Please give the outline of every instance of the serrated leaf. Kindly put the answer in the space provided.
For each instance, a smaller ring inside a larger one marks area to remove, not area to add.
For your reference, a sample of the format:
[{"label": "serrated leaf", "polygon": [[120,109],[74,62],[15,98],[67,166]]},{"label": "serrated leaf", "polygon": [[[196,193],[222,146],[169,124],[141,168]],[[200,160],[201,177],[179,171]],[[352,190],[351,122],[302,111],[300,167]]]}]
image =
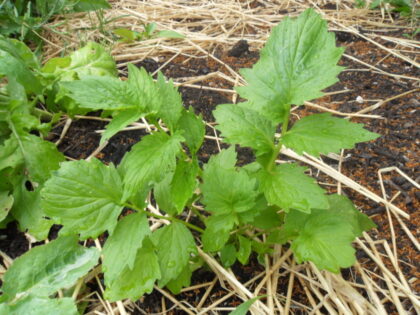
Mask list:
[{"label": "serrated leaf", "polygon": [[181,133],[181,134],[185,139],[185,141],[189,148],[192,154],[196,154],[200,148],[203,142],[205,133],[205,126],[202,119],[202,115],[196,116],[192,107],[188,110],[183,110],[179,119],[176,125],[175,130]]},{"label": "serrated leaf", "polygon": [[380,135],[368,131],[363,128],[363,124],[359,124],[353,123],[341,118],[332,117],[330,113],[323,113],[321,114],[314,114],[303,118],[296,123],[282,138],[283,144],[301,154],[305,152],[317,157],[321,154],[334,153],[339,153],[340,149],[352,149],[356,143],[375,139]]},{"label": "serrated leaf", "polygon": [[236,258],[237,257],[239,262],[244,265],[248,262],[249,257],[251,253],[252,246],[251,245],[251,241],[248,239],[240,235],[238,235],[239,244],[239,248],[236,254]]},{"label": "serrated leaf", "polygon": [[28,296],[25,298],[21,299],[14,303],[6,304],[0,304],[0,315],[43,315],[47,314],[62,315],[78,315],[77,306],[76,308],[75,301],[71,298],[66,298],[52,299],[44,297]]},{"label": "serrated leaf", "polygon": [[51,73],[56,75],[62,81],[71,81],[76,80],[85,75],[98,76],[106,76],[115,77],[117,73],[115,61],[105,48],[99,44],[93,42],[89,42],[83,47],[73,52],[67,57],[50,59],[44,66],[42,70],[45,73]]},{"label": "serrated leaf", "polygon": [[228,243],[230,244],[227,244],[221,249],[220,253],[220,257],[222,264],[225,268],[229,268],[231,266],[235,263],[236,259],[237,252],[235,247],[234,244]]},{"label": "serrated leaf", "polygon": [[254,206],[256,197],[258,193],[255,189],[256,180],[249,177],[243,169],[235,170],[234,165],[236,162],[236,154],[232,146],[230,149],[221,151],[218,155],[212,156],[209,162],[205,167],[203,174],[203,183],[201,187],[203,198],[202,202],[205,204],[207,210],[217,214],[237,212],[244,212],[250,209]]},{"label": "serrated leaf", "polygon": [[130,109],[124,110],[119,112],[115,114],[112,120],[106,127],[105,131],[102,135],[100,142],[102,144],[124,128],[128,125],[136,121],[146,114],[140,109]]},{"label": "serrated leaf", "polygon": [[105,276],[105,284],[107,285],[113,282],[122,273],[126,266],[133,271],[138,250],[141,248],[144,238],[151,233],[146,215],[143,213],[135,213],[124,217],[123,219],[119,221],[115,229],[111,235],[107,240],[103,249],[103,269]]},{"label": "serrated leaf", "polygon": [[2,296],[2,301],[11,301],[17,296],[21,297],[30,294],[40,297],[47,297],[60,289],[72,286],[79,278],[83,276],[97,263],[100,253],[96,248],[86,248],[78,245],[76,236],[65,236],[44,245],[35,247],[15,260],[11,266],[6,272],[3,277]]},{"label": "serrated leaf", "polygon": [[42,205],[46,213],[60,224],[65,225],[60,233],[71,233],[75,231],[79,232],[82,240],[90,237],[95,238],[100,234],[107,230],[111,232],[117,223],[117,219],[123,207],[121,202],[122,198],[122,181],[117,171],[113,165],[107,166],[96,159],[93,159],[89,162],[82,160],[62,163],[60,168],[45,184],[45,186],[41,193],[42,199]]},{"label": "serrated leaf", "polygon": [[237,90],[242,97],[248,100],[247,106],[258,111],[267,118],[276,123],[280,122],[284,117],[287,106],[291,104],[300,105],[309,100],[322,96],[321,90],[337,82],[337,76],[342,68],[336,65],[343,52],[343,48],[336,47],[334,33],[327,32],[327,22],[320,17],[313,9],[307,9],[297,18],[286,18],[277,26],[273,30],[265,46],[261,52],[259,61],[250,69],[243,69],[241,73],[249,85],[242,87],[237,87]]},{"label": "serrated leaf", "polygon": [[197,186],[197,179],[196,179],[199,169],[197,161],[189,161],[179,160],[173,175],[171,174],[161,182],[155,185],[154,194],[157,202],[164,211],[172,215],[181,213],[194,192],[194,191]]},{"label": "serrated leaf", "polygon": [[239,105],[227,104],[225,105],[219,105],[213,114],[218,124],[217,129],[221,131],[225,142],[232,144],[239,144],[244,147],[250,147],[256,150],[256,154],[258,155],[269,152],[274,148],[274,140],[275,126],[271,121],[262,116],[257,112],[251,109],[242,107]]},{"label": "serrated leaf", "polygon": [[180,143],[183,138],[177,134],[170,136],[162,132],[159,132],[143,137],[141,141],[132,147],[131,151],[125,155],[120,167],[121,172],[124,174],[124,194],[123,199],[126,200],[137,192],[148,188],[149,185],[160,182],[167,173],[175,170],[176,161],[176,157],[181,148]]},{"label": "serrated leaf", "polygon": [[203,250],[207,252],[214,252],[218,251],[223,248],[230,236],[230,232],[234,226],[236,220],[235,215],[231,213],[226,213],[228,214],[214,215],[210,216],[205,222],[206,228],[202,236]]},{"label": "serrated leaf", "polygon": [[174,294],[179,294],[181,291],[183,287],[187,287],[190,286],[191,280],[192,272],[189,265],[187,265],[182,271],[177,278],[170,281],[166,284],[166,287]]},{"label": "serrated leaf", "polygon": [[26,231],[38,240],[43,240],[47,238],[50,229],[54,222],[45,218],[46,214],[41,206],[40,193],[42,186],[37,188],[33,191],[28,191],[25,184],[27,180],[23,177],[21,177],[18,183],[14,187],[13,193],[14,203],[11,213],[15,219],[19,222],[19,227],[21,231]]},{"label": "serrated leaf", "polygon": [[13,195],[10,194],[9,191],[0,191],[0,222],[4,220],[8,215],[13,205],[14,199]]},{"label": "serrated leaf", "polygon": [[304,174],[305,168],[294,164],[284,164],[280,165],[277,165],[271,173],[265,171],[261,171],[260,176],[260,183],[261,189],[269,203],[277,205],[287,211],[293,208],[305,212],[309,213],[312,208],[323,209],[328,208],[328,202],[323,190],[318,186],[312,178]]},{"label": "serrated leaf", "polygon": [[123,272],[110,283],[107,286],[105,293],[105,297],[112,302],[128,298],[133,301],[137,300],[146,293],[152,293],[155,281],[161,278],[161,274],[158,259],[152,244],[148,238],[146,238],[143,243],[143,247],[138,250],[132,270],[127,265],[124,269]]},{"label": "serrated leaf", "polygon": [[190,231],[181,223],[175,222],[162,228],[159,234],[156,247],[162,276],[159,282],[159,286],[161,287],[165,286],[168,282],[178,277],[188,263],[190,258],[190,254],[196,254],[197,251],[194,239]]},{"label": "serrated leaf", "polygon": [[87,108],[93,110],[124,110],[142,108],[142,105],[134,92],[127,83],[116,78],[99,76],[86,75],[81,77],[81,80],[64,82],[59,83],[69,92],[69,96],[73,99],[83,108]]}]

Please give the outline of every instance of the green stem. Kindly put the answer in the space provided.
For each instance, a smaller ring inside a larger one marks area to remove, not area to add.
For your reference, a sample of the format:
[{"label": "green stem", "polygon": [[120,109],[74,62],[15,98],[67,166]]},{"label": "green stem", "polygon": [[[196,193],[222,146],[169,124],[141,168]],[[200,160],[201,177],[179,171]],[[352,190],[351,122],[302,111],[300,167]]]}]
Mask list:
[{"label": "green stem", "polygon": [[162,219],[167,220],[173,222],[177,222],[183,224],[189,228],[204,234],[204,230],[192,224],[177,218],[170,216],[165,216],[159,215],[136,206],[131,204],[125,203],[124,206],[131,209],[135,210],[139,212],[144,212],[148,215],[158,219]]}]

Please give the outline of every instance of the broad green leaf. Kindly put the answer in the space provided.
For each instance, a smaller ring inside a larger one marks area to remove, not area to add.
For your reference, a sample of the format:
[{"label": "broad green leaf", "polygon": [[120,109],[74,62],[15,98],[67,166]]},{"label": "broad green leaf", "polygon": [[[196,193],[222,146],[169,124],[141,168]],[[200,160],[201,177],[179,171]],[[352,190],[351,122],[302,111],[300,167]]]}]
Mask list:
[{"label": "broad green leaf", "polygon": [[100,143],[101,144],[108,140],[117,133],[123,129],[128,125],[138,120],[146,114],[140,109],[130,109],[124,110],[119,112],[115,114],[112,120],[106,127],[106,129],[101,138]]},{"label": "broad green leaf", "polygon": [[274,146],[274,140],[275,126],[271,121],[262,116],[257,112],[248,108],[243,108],[239,105],[227,104],[218,106],[216,110],[212,112],[218,124],[217,129],[221,131],[225,141],[231,144],[239,144],[244,147],[250,147],[256,150],[257,155],[270,152]]},{"label": "broad green leaf", "polygon": [[143,243],[143,247],[138,250],[132,270],[127,265],[120,275],[109,284],[108,283],[105,293],[105,297],[112,302],[128,298],[133,301],[137,300],[146,293],[152,293],[155,281],[161,278],[161,275],[158,258],[151,242],[146,238]]},{"label": "broad green leaf", "polygon": [[87,45],[75,51],[67,57],[59,58],[53,58],[46,63],[42,70],[45,73],[50,73],[55,75],[62,81],[71,81],[79,79],[82,75],[101,76],[108,76],[115,77],[117,74],[116,65],[114,60],[104,47],[99,44],[90,41]]},{"label": "broad green leaf", "polygon": [[26,180],[23,176],[14,188],[13,193],[14,203],[11,212],[13,216],[19,223],[19,227],[21,231],[27,231],[38,240],[43,240],[47,238],[50,229],[54,222],[45,218],[46,214],[41,206],[40,189],[41,191],[42,186],[37,188],[33,191],[28,191],[25,184]]},{"label": "broad green leaf", "polygon": [[66,298],[52,299],[45,297],[38,297],[30,295],[13,303],[5,304],[0,304],[0,315],[43,315],[47,314],[62,315],[79,315],[75,302],[72,298]]},{"label": "broad green leaf", "polygon": [[103,249],[103,269],[105,276],[105,282],[107,286],[120,276],[126,266],[132,270],[134,266],[138,250],[142,245],[144,238],[151,233],[146,215],[143,213],[135,213],[124,217],[123,219],[119,221],[115,229],[111,235],[107,240]]},{"label": "broad green leaf", "polygon": [[97,263],[100,253],[96,248],[86,248],[78,245],[76,236],[65,236],[44,245],[35,247],[15,260],[11,266],[3,276],[2,297],[2,301],[10,301],[18,296],[20,297],[31,294],[39,297],[47,297],[60,289],[68,288],[74,284],[79,278],[83,276]]},{"label": "broad green leaf", "polygon": [[269,203],[277,205],[287,211],[293,208],[305,212],[309,213],[312,208],[323,209],[328,208],[328,202],[323,190],[318,186],[312,178],[304,174],[305,168],[294,164],[283,164],[275,167],[275,169],[270,173],[261,170],[260,177],[260,187],[266,198]]},{"label": "broad green leaf", "polygon": [[77,0],[75,5],[73,8],[74,11],[79,12],[93,11],[103,9],[110,9],[111,7],[107,0]]},{"label": "broad green leaf", "polygon": [[243,212],[249,210],[254,206],[256,197],[258,193],[255,189],[256,180],[250,178],[243,169],[235,170],[234,165],[236,161],[236,154],[232,146],[229,150],[224,150],[217,155],[211,157],[210,161],[205,167],[203,174],[203,184],[200,186],[203,193],[203,199],[202,201],[205,205],[207,210],[217,214],[236,212]]},{"label": "broad green leaf", "polygon": [[27,66],[24,62],[16,58],[7,52],[0,49],[0,76],[6,76],[10,79],[16,80],[20,84],[25,87],[25,90],[29,93],[33,93],[40,94],[43,88],[37,77],[34,74]]},{"label": "broad green leaf", "polygon": [[39,62],[35,54],[31,50],[24,42],[14,39],[10,38],[6,38],[0,35],[0,50],[7,52],[21,63],[25,64],[29,68],[36,70],[39,68]]},{"label": "broad green leaf", "polygon": [[158,115],[163,121],[170,130],[173,131],[176,124],[180,117],[183,110],[182,99],[181,95],[178,91],[177,87],[174,85],[172,80],[167,81],[166,83],[165,78],[160,71],[158,74],[157,84],[161,98],[161,104],[159,110]]},{"label": "broad green leaf", "polygon": [[285,111],[290,104],[300,105],[309,100],[323,96],[321,90],[337,82],[337,76],[343,68],[336,65],[343,52],[343,48],[336,47],[334,33],[327,31],[327,22],[320,17],[313,9],[307,9],[297,18],[286,17],[279,25],[274,28],[265,46],[261,52],[259,61],[250,69],[242,69],[241,73],[249,85],[242,87],[237,87],[239,94],[249,102],[245,105],[258,111],[267,118],[276,123],[280,122],[284,117]]},{"label": "broad green leaf", "polygon": [[202,119],[202,116],[197,116],[194,114],[194,110],[192,107],[188,110],[183,110],[179,119],[176,125],[175,130],[181,133],[184,138],[186,143],[190,149],[191,153],[195,155],[200,148],[203,142],[205,133],[205,126]]},{"label": "broad green leaf", "polygon": [[349,199],[343,196],[337,195],[328,195],[329,209],[312,209],[311,214],[306,214],[293,210],[286,215],[284,229],[280,231],[280,240],[292,240],[292,248],[299,262],[311,260],[321,269],[326,269],[333,272],[339,272],[339,268],[345,268],[350,266],[354,263],[355,259],[354,255],[355,251],[351,245],[352,241],[363,232],[376,226],[367,216],[361,213],[354,207]]},{"label": "broad green leaf", "polygon": [[251,253],[252,246],[251,245],[251,241],[248,239],[240,235],[238,235],[239,244],[239,248],[236,254],[236,256],[241,264],[245,265],[248,261],[249,257]]},{"label": "broad green leaf", "polygon": [[229,313],[228,315],[245,315],[247,314],[249,309],[255,301],[256,301],[266,296],[258,296],[253,298],[252,298],[238,306],[235,310]]},{"label": "broad green leaf", "polygon": [[189,161],[179,160],[176,167],[174,174],[169,176],[155,186],[154,191],[154,195],[157,202],[164,211],[172,215],[181,213],[194,192],[194,191],[197,186],[197,179],[196,179],[199,169],[197,161]]},{"label": "broad green leaf", "polygon": [[0,222],[4,220],[7,216],[13,205],[14,199],[13,195],[9,194],[9,192],[7,191],[0,191]]},{"label": "broad green leaf", "polygon": [[9,137],[0,147],[0,170],[2,170],[9,167],[13,168],[23,163],[23,157],[19,149],[19,144],[16,138],[14,137]]},{"label": "broad green leaf", "polygon": [[347,197],[340,195],[334,194],[328,196],[328,201],[330,206],[329,210],[335,214],[340,216],[352,225],[353,229],[354,236],[358,237],[362,236],[363,231],[366,231],[376,227],[373,221],[366,215],[357,210],[351,201]]},{"label": "broad green leaf", "polygon": [[190,286],[192,273],[191,269],[189,265],[187,265],[182,271],[177,278],[170,281],[166,284],[166,287],[174,294],[179,294],[181,291],[183,287],[187,287]]},{"label": "broad green leaf", "polygon": [[114,30],[113,29],[113,33],[121,37],[122,39],[122,41],[127,42],[127,43],[132,42],[137,39],[140,34],[138,32],[134,31],[124,28],[118,28]]},{"label": "broad green leaf", "polygon": [[205,222],[206,228],[202,236],[203,250],[207,252],[214,252],[218,251],[223,248],[223,247],[228,240],[230,236],[230,232],[234,226],[236,219],[234,214],[228,213],[229,214],[214,215],[210,216]]},{"label": "broad green leaf", "polygon": [[292,242],[291,247],[297,260],[299,263],[310,260],[315,263],[318,268],[328,270],[335,273],[339,272],[340,268],[346,268],[351,266],[355,261],[355,251],[351,244],[355,237],[351,223],[347,222],[343,217],[337,216],[329,211],[324,210],[312,209],[311,214],[304,214],[295,210],[291,211],[286,220],[286,225],[293,224],[293,221],[298,221],[300,227],[298,235]]},{"label": "broad green leaf", "polygon": [[69,96],[73,99],[83,108],[88,108],[94,110],[117,110],[140,109],[144,109],[141,102],[136,96],[134,92],[127,83],[116,78],[101,76],[82,76],[80,80],[75,81],[61,82],[61,84],[65,89],[69,91]]},{"label": "broad green leaf", "polygon": [[220,252],[220,258],[222,263],[225,268],[229,268],[231,266],[235,263],[236,259],[237,252],[235,247],[234,244],[229,243],[222,248]]},{"label": "broad green leaf", "polygon": [[320,154],[326,154],[332,152],[339,153],[340,149],[352,149],[356,143],[375,139],[380,135],[368,131],[364,129],[362,124],[353,123],[341,118],[332,117],[330,113],[323,113],[321,114],[316,114],[305,117],[298,121],[282,138],[283,144],[301,154],[304,152],[316,156]]},{"label": "broad green leaf", "polygon": [[159,286],[161,287],[165,286],[168,282],[178,277],[188,263],[190,258],[190,254],[196,254],[197,251],[194,239],[190,231],[181,223],[175,222],[162,228],[158,235],[157,244],[156,242],[157,254],[161,270],[162,277],[159,281]]},{"label": "broad green leaf", "polygon": [[168,172],[174,171],[176,164],[176,157],[181,148],[180,143],[183,138],[177,134],[170,136],[162,132],[159,132],[143,137],[141,141],[132,147],[131,151],[125,155],[120,167],[124,180],[124,195],[123,200],[126,200],[138,192],[148,188],[149,185],[160,182]]},{"label": "broad green leaf", "polygon": [[176,38],[181,39],[185,38],[185,35],[179,33],[175,31],[169,30],[161,30],[163,31],[159,31],[155,36],[155,37],[164,38]]},{"label": "broad green leaf", "polygon": [[47,215],[53,218],[57,223],[65,225],[60,233],[74,233],[76,230],[80,235],[80,239],[95,238],[106,230],[112,232],[117,223],[117,219],[123,207],[121,202],[122,198],[122,181],[117,171],[113,165],[107,166],[96,159],[92,159],[90,162],[82,160],[62,163],[60,168],[45,184],[45,186],[41,193],[42,199],[42,205]]}]

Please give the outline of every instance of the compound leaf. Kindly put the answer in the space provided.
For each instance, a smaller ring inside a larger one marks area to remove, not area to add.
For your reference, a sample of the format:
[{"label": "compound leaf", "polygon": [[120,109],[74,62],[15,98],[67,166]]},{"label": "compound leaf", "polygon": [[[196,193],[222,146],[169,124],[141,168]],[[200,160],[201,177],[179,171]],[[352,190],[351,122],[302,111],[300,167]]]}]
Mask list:
[{"label": "compound leaf", "polygon": [[276,123],[281,122],[289,104],[301,105],[305,101],[322,96],[321,90],[337,82],[337,76],[342,68],[336,65],[344,50],[335,46],[335,38],[333,33],[327,31],[327,22],[320,17],[313,9],[308,9],[297,18],[286,18],[277,26],[273,30],[265,46],[261,51],[260,60],[250,69],[242,69],[241,73],[248,82],[247,86],[237,88],[240,95],[249,101],[245,105],[258,111],[266,117]]},{"label": "compound leaf", "polygon": [[227,143],[236,144],[246,147],[250,147],[256,150],[257,155],[263,154],[271,151],[274,145],[273,140],[274,139],[275,127],[271,121],[262,116],[257,112],[251,109],[231,104],[219,105],[213,113],[218,124],[216,128],[222,132],[222,135]]},{"label": "compound leaf", "polygon": [[47,297],[60,289],[72,286],[79,278],[83,276],[97,263],[100,253],[96,248],[88,248],[78,245],[76,236],[63,236],[47,244],[35,247],[15,260],[11,266],[4,275],[2,289],[3,293],[2,297],[2,301],[11,301],[17,296],[31,295],[42,297]]},{"label": "compound leaf", "polygon": [[181,223],[175,222],[162,228],[155,236],[157,238],[156,242],[157,253],[161,270],[162,276],[159,282],[159,286],[163,287],[170,281],[177,278],[181,273],[189,261],[191,253],[197,254],[197,251],[194,239],[190,231]]},{"label": "compound leaf", "polygon": [[316,184],[312,178],[304,174],[305,168],[294,164],[283,164],[275,167],[274,171],[270,173],[265,171],[261,171],[260,176],[260,181],[261,189],[269,203],[277,205],[287,211],[293,208],[305,212],[310,212],[311,208],[323,209],[328,208],[328,202],[323,190]]},{"label": "compound leaf", "polygon": [[78,231],[82,240],[90,237],[95,238],[106,230],[111,232],[117,223],[117,219],[123,207],[121,204],[122,196],[122,181],[117,171],[113,165],[107,166],[96,159],[92,159],[90,162],[83,160],[62,163],[60,168],[45,184],[45,188],[41,191],[42,201],[42,205],[47,215],[55,219],[57,223],[64,225],[62,233],[70,233],[74,231]]},{"label": "compound leaf", "polygon": [[331,152],[338,153],[340,149],[352,149],[356,143],[375,139],[380,135],[368,131],[364,129],[362,124],[358,124],[350,122],[344,119],[333,117],[328,113],[321,114],[316,114],[305,117],[300,120],[283,136],[282,140],[285,145],[290,148],[301,154],[304,152],[316,156],[320,154],[326,154]]},{"label": "compound leaf", "polygon": [[131,151],[125,155],[120,167],[121,171],[124,175],[124,200],[131,197],[139,191],[147,189],[149,185],[160,182],[167,173],[175,170],[176,160],[176,156],[181,149],[180,142],[184,139],[177,134],[170,136],[162,132],[159,132],[143,137],[141,141],[132,147]]},{"label": "compound leaf", "polygon": [[107,285],[113,282],[122,273],[126,266],[130,269],[134,269],[138,249],[142,247],[143,239],[151,233],[146,215],[143,213],[134,213],[124,217],[121,221],[119,221],[115,229],[111,235],[107,240],[103,249],[103,269],[105,276],[105,284]]}]

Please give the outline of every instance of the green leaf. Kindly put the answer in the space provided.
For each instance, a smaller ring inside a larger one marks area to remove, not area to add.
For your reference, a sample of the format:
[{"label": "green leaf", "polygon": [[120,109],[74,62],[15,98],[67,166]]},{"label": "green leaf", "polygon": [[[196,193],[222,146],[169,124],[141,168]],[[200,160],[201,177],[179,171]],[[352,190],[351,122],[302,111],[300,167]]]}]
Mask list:
[{"label": "green leaf", "polygon": [[238,235],[239,245],[239,249],[236,255],[240,263],[244,265],[247,264],[249,257],[251,253],[252,246],[251,245],[251,241],[248,239],[240,235]]},{"label": "green leaf", "polygon": [[180,160],[177,164],[174,174],[168,176],[161,182],[155,185],[154,192],[155,198],[161,209],[172,215],[181,213],[197,187],[197,180],[196,178],[198,174],[199,168],[197,161],[188,161]]},{"label": "green leaf", "polygon": [[181,133],[184,138],[186,143],[190,149],[191,153],[195,155],[200,148],[203,142],[205,133],[205,126],[202,119],[202,116],[196,116],[192,107],[188,110],[183,110],[179,119],[176,125],[175,130]]},{"label": "green leaf", "polygon": [[108,285],[117,279],[126,267],[133,270],[138,250],[142,245],[144,238],[151,233],[146,215],[143,213],[135,213],[124,217],[121,221],[119,221],[115,229],[111,235],[107,240],[103,249],[103,269],[105,276],[105,284]]},{"label": "green leaf", "polygon": [[47,238],[50,228],[54,222],[45,218],[46,214],[41,206],[41,202],[40,193],[42,186],[38,187],[33,191],[28,191],[25,184],[27,180],[23,176],[14,188],[13,193],[14,203],[11,212],[13,216],[19,223],[19,227],[21,231],[27,231],[38,240],[43,240]]},{"label": "green leaf", "polygon": [[45,73],[50,73],[55,75],[62,81],[71,81],[76,80],[85,75],[96,76],[108,76],[115,77],[117,74],[116,65],[114,60],[104,47],[99,44],[93,42],[89,42],[83,47],[75,51],[67,57],[50,59],[44,66],[42,70]]},{"label": "green leaf", "polygon": [[176,157],[181,148],[180,143],[184,138],[176,134],[171,136],[161,132],[156,133],[143,137],[141,141],[132,147],[131,151],[125,155],[120,167],[121,172],[124,174],[124,195],[123,200],[126,200],[138,192],[148,188],[149,185],[160,182],[168,172],[174,171],[176,164]]},{"label": "green leaf", "polygon": [[62,288],[68,288],[74,284],[79,278],[83,276],[97,263],[100,253],[96,248],[86,248],[78,245],[76,236],[61,237],[47,244],[35,247],[15,260],[11,266],[3,276],[2,297],[2,301],[11,301],[17,296],[21,297],[30,294],[41,297],[47,297]]},{"label": "green leaf", "polygon": [[181,39],[185,38],[185,35],[179,33],[175,31],[169,30],[161,30],[163,31],[159,31],[155,36],[155,37],[162,38],[176,38]]},{"label": "green leaf", "polygon": [[294,164],[283,164],[275,167],[272,173],[261,171],[260,176],[260,181],[261,189],[264,193],[266,198],[269,203],[277,205],[287,211],[293,208],[305,212],[309,213],[312,208],[324,209],[328,207],[328,202],[323,190],[318,186],[312,178],[304,174],[305,168]]},{"label": "green leaf", "polygon": [[7,191],[0,191],[0,222],[4,220],[8,215],[13,205],[14,199],[13,195],[9,194],[9,192]]},{"label": "green leaf", "polygon": [[113,29],[113,33],[121,37],[123,42],[132,42],[137,39],[137,38],[139,34],[138,32],[123,28],[119,28],[114,30]]},{"label": "green leaf", "polygon": [[256,301],[264,297],[265,297],[265,295],[263,296],[258,296],[248,300],[240,305],[233,311],[228,314],[229,315],[246,315],[249,309],[255,301]]},{"label": "green leaf", "polygon": [[270,152],[274,146],[274,139],[275,127],[272,122],[267,119],[254,110],[231,104],[227,104],[225,105],[219,105],[213,114],[218,124],[219,125],[215,127],[222,132],[222,135],[227,143],[234,144],[239,144],[244,147],[250,147],[256,150],[256,154],[258,155]]},{"label": "green leaf", "polygon": [[236,219],[234,214],[228,213],[229,214],[214,215],[210,216],[205,222],[206,228],[202,236],[203,250],[206,252],[214,252],[218,251],[223,248],[223,247],[229,239],[231,231],[235,224]]},{"label": "green leaf", "polygon": [[39,69],[39,62],[37,57],[25,43],[16,39],[6,38],[0,35],[0,50],[7,52],[21,63],[26,65],[28,67],[35,70]]},{"label": "green leaf", "polygon": [[147,237],[143,242],[143,246],[138,250],[132,270],[127,265],[124,269],[123,272],[110,283],[107,286],[105,293],[106,299],[112,302],[128,298],[133,301],[137,300],[146,293],[152,293],[155,281],[161,278],[161,274],[158,259],[152,244]]},{"label": "green leaf", "polygon": [[329,209],[312,209],[311,214],[306,214],[293,210],[286,215],[284,230],[281,234],[283,239],[293,239],[291,248],[296,256],[298,262],[307,261],[309,260],[314,262],[318,268],[328,270],[332,272],[338,273],[340,269],[349,267],[355,262],[354,249],[351,245],[352,241],[363,232],[375,226],[375,224],[365,215],[359,212],[352,204],[348,198],[338,195],[328,195]]},{"label": "green leaf", "polygon": [[2,170],[9,167],[14,168],[20,164],[23,163],[23,157],[19,149],[18,144],[19,146],[17,139],[14,137],[9,137],[0,147],[0,170]]},{"label": "green leaf", "polygon": [[321,114],[316,114],[305,117],[300,120],[283,136],[282,140],[283,144],[301,154],[304,152],[316,156],[320,154],[326,154],[332,152],[339,153],[340,149],[352,149],[356,143],[376,139],[379,135],[363,129],[363,124],[358,124],[350,122],[344,119],[333,117],[328,113]]},{"label": "green leaf", "polygon": [[190,286],[192,273],[191,269],[189,265],[187,265],[182,271],[177,278],[170,281],[166,284],[166,287],[174,294],[179,294],[181,291],[183,287],[187,287]]},{"label": "green leaf", "polygon": [[72,9],[77,12],[82,12],[93,11],[103,9],[110,9],[111,7],[107,0],[77,0],[75,5]]},{"label": "green leaf", "polygon": [[[203,174],[203,184],[200,186],[203,193],[203,199],[202,201],[205,205],[207,210],[217,214],[236,212],[243,212],[249,210],[254,206],[256,197],[258,193],[255,189],[256,180],[250,178],[243,169],[235,170],[234,165],[236,161],[236,154],[232,146],[230,149],[221,151],[218,155],[212,156],[209,162],[205,167]],[[227,163],[224,161],[230,161]]]},{"label": "green leaf", "polygon": [[94,110],[102,110],[100,109],[111,110],[144,109],[135,94],[127,83],[116,78],[100,76],[82,76],[81,80],[65,82],[60,83],[62,86],[69,91],[69,96],[75,100],[83,108],[88,108]]},{"label": "green leaf", "polygon": [[334,33],[327,31],[327,22],[320,17],[313,9],[307,9],[297,18],[285,18],[282,23],[275,27],[260,55],[260,60],[250,69],[242,69],[241,73],[249,85],[242,87],[237,87],[237,90],[242,97],[248,100],[247,106],[258,111],[267,118],[276,123],[281,122],[285,115],[285,111],[290,104],[301,105],[305,101],[317,98],[323,95],[321,90],[337,82],[337,76],[343,68],[336,65],[343,52],[343,48],[336,48]]},{"label": "green leaf", "polygon": [[191,252],[196,255],[197,251],[194,239],[190,231],[181,223],[175,222],[162,228],[158,234],[156,246],[157,250],[157,254],[161,270],[162,276],[159,282],[159,286],[161,287],[165,286],[168,282],[174,279],[177,279],[189,261]]},{"label": "green leaf", "polygon": [[38,297],[30,295],[13,303],[7,304],[0,304],[0,315],[43,315],[47,314],[62,315],[79,315],[74,300],[70,298],[51,299],[44,297]]},{"label": "green leaf", "polygon": [[100,143],[101,144],[108,140],[117,133],[123,129],[128,125],[138,120],[147,113],[145,113],[140,109],[127,109],[129,110],[124,110],[116,113],[113,118],[111,122],[106,126],[106,129],[101,138]]},{"label": "green leaf", "polygon": [[230,243],[230,244],[225,245],[222,249],[220,253],[220,258],[222,263],[225,268],[228,268],[234,264],[236,260],[237,251],[236,250],[235,245]]},{"label": "green leaf", "polygon": [[42,199],[42,205],[46,213],[51,217],[55,219],[57,223],[65,225],[60,233],[71,233],[76,231],[80,234],[80,239],[95,238],[106,230],[112,232],[117,223],[117,219],[123,207],[121,203],[122,197],[122,181],[117,171],[113,165],[107,166],[96,159],[93,159],[89,162],[82,160],[62,163],[60,168],[45,184],[45,186],[41,193]]}]

